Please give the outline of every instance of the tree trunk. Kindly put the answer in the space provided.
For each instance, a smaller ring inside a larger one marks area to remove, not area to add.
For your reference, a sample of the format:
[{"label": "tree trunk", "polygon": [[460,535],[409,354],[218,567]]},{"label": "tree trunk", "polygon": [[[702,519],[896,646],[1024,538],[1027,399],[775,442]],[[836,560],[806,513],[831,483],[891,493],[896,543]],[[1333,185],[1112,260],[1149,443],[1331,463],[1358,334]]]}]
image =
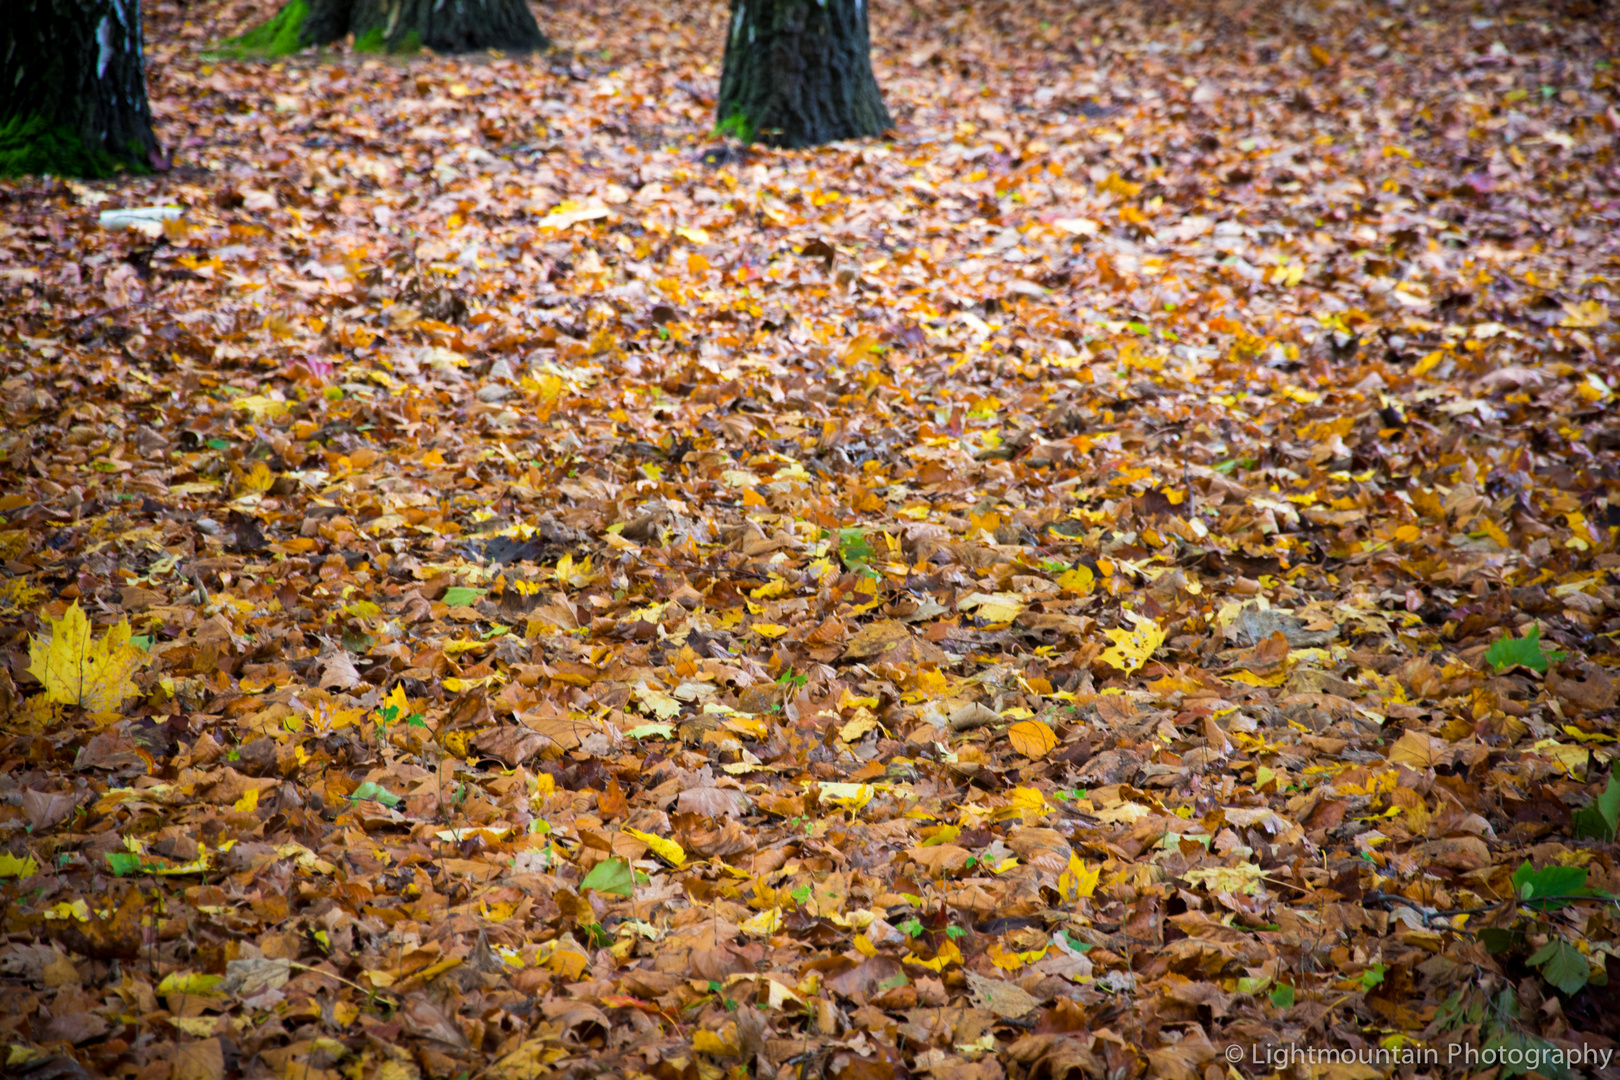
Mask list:
[{"label": "tree trunk", "polygon": [[282,55],[311,46],[327,44],[352,33],[358,51],[383,52],[410,52],[425,46],[444,54],[492,49],[526,51],[544,48],[548,43],[524,0],[291,0],[272,20],[225,44],[226,48],[248,55]]},{"label": "tree trunk", "polygon": [[719,128],[746,140],[787,147],[803,147],[842,139],[877,135],[892,126],[871,68],[866,0],[733,0],[717,112]]},{"label": "tree trunk", "polygon": [[369,39],[386,51],[409,51],[414,47],[425,46],[438,52],[453,53],[492,49],[526,51],[544,48],[547,44],[525,0],[354,0],[349,26],[358,44]]},{"label": "tree trunk", "polygon": [[32,173],[104,177],[122,169],[146,173],[156,163],[158,152],[144,81],[140,0],[10,0],[6,18],[0,21],[0,175]]}]

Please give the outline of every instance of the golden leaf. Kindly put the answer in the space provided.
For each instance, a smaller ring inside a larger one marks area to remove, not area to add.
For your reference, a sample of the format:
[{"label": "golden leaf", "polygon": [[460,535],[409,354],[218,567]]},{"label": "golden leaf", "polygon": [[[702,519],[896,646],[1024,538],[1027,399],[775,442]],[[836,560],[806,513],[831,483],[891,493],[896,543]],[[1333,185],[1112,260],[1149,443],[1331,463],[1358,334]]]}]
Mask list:
[{"label": "golden leaf", "polygon": [[852,719],[841,727],[838,734],[839,739],[846,743],[852,743],[880,726],[876,718],[869,710],[861,708]]},{"label": "golden leaf", "polygon": [[1089,568],[1083,565],[1078,565],[1072,569],[1064,572],[1055,579],[1055,583],[1063,589],[1087,595],[1093,591],[1095,582],[1095,576]]},{"label": "golden leaf", "polygon": [[1560,327],[1569,328],[1590,329],[1600,327],[1609,321],[1610,313],[1605,304],[1595,300],[1586,300],[1577,304],[1567,303],[1563,305],[1567,316],[1558,323]]},{"label": "golden leaf", "polygon": [[1041,720],[1024,720],[1011,726],[1008,730],[1008,737],[1014,749],[1027,758],[1038,759],[1049,753],[1057,744],[1057,738],[1051,727]]},{"label": "golden leaf", "polygon": [[589,965],[589,959],[582,950],[570,940],[565,945],[554,948],[546,962],[551,970],[563,976],[566,980],[573,981],[578,979]]},{"label": "golden leaf", "polygon": [[18,857],[9,853],[0,854],[0,878],[28,878],[37,873],[37,864],[32,856]]},{"label": "golden leaf", "polygon": [[1233,683],[1258,687],[1275,687],[1283,685],[1287,680],[1289,674],[1288,670],[1282,670],[1268,676],[1262,676],[1246,670],[1240,670],[1222,677]]},{"label": "golden leaf", "polygon": [[80,705],[90,712],[115,711],[127,698],[140,694],[130,677],[148,660],[147,654],[131,643],[132,631],[127,618],[112,628],[99,640],[94,640],[89,620],[76,601],[58,621],[42,616],[52,632],[48,642],[34,636],[30,642],[30,671],[44,685],[47,700],[66,705]]},{"label": "golden leaf", "polygon": [[1114,628],[1104,631],[1115,643],[1102,652],[1099,660],[1128,674],[1142,667],[1165,640],[1166,632],[1153,619],[1128,610],[1124,612],[1135,624],[1133,629]]},{"label": "golden leaf", "polygon": [[670,864],[678,867],[684,863],[686,857],[684,849],[674,841],[635,829],[625,828],[624,832],[645,844],[656,854]]},{"label": "golden leaf", "polygon": [[1089,867],[1071,852],[1068,865],[1064,872],[1059,876],[1058,889],[1061,895],[1067,898],[1089,897],[1093,895],[1100,879],[1101,866]]},{"label": "golden leaf", "polygon": [[245,490],[262,494],[268,492],[277,480],[275,476],[264,461],[256,461],[251,468],[242,474],[240,480],[241,485]]},{"label": "golden leaf", "polygon": [[744,933],[759,936],[767,935],[780,928],[782,921],[781,908],[774,907],[761,912],[739,924],[738,928]]},{"label": "golden leaf", "polygon": [[736,1028],[735,1023],[729,1023],[718,1033],[705,1030],[694,1032],[692,1044],[695,1051],[720,1056],[733,1056],[740,1053],[737,1043]]},{"label": "golden leaf", "polygon": [[644,682],[640,682],[632,689],[644,712],[663,720],[670,720],[681,712],[681,704],[677,699],[661,690],[650,687]]},{"label": "golden leaf", "polygon": [[1207,867],[1185,871],[1181,876],[1190,883],[1203,886],[1213,892],[1225,892],[1255,894],[1258,890],[1265,871],[1255,864],[1242,863],[1231,867]]},{"label": "golden leaf", "polygon": [[1442,767],[1449,763],[1453,756],[1453,751],[1450,745],[1423,732],[1407,731],[1391,746],[1387,756],[1390,763],[1416,769]]}]

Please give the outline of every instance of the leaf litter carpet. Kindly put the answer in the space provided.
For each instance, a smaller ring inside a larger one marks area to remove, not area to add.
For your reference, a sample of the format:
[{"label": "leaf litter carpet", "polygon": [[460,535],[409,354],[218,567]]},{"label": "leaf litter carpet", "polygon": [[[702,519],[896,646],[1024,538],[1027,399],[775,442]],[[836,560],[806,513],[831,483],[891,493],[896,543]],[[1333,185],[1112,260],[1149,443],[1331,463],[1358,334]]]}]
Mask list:
[{"label": "leaf litter carpet", "polygon": [[[150,91],[173,172],[116,183],[17,180],[0,185],[0,639],[0,884],[7,1071],[167,1080],[589,1075],[976,1079],[1267,1075],[1277,1046],[1384,1053],[1381,1063],[1283,1064],[1289,1076],[1437,1075],[1489,1067],[1399,1063],[1455,1044],[1565,1055],[1598,1053],[1615,1040],[1616,735],[1620,178],[1616,24],[1578,6],[877,4],[874,64],[897,125],[892,139],[784,154],[711,139],[724,6],[562,3],[537,13],[559,50],[535,58],[306,56],[268,64],[208,60],[202,47],[269,15],[265,5],[150,6]],[[182,213],[128,229],[106,212],[156,204]]]}]

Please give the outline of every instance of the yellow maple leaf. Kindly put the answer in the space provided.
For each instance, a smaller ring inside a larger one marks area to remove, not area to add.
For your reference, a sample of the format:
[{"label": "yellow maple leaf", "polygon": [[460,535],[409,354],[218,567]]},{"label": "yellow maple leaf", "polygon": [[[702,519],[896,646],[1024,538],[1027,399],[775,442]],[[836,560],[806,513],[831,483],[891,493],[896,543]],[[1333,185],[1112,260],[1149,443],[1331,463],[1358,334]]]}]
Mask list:
[{"label": "yellow maple leaf", "polygon": [[256,461],[250,469],[244,471],[240,477],[240,484],[245,490],[262,494],[268,492],[277,480],[275,476],[264,461]]},{"label": "yellow maple leaf", "polygon": [[1141,668],[1165,640],[1166,634],[1163,628],[1151,618],[1128,610],[1123,613],[1135,623],[1134,629],[1114,628],[1104,631],[1115,643],[1102,652],[1099,659],[1103,662],[1128,674]]},{"label": "yellow maple leaf", "polygon": [[1606,305],[1594,300],[1586,300],[1577,304],[1567,303],[1563,305],[1567,316],[1559,322],[1559,326],[1567,328],[1591,329],[1603,326],[1610,318],[1610,313]]},{"label": "yellow maple leaf", "polygon": [[216,994],[215,986],[224,981],[225,976],[187,972],[174,972],[164,978],[157,989],[160,994],[179,994],[191,996],[211,996]]},{"label": "yellow maple leaf", "polygon": [[1007,949],[999,943],[994,943],[987,951],[986,955],[995,966],[1008,971],[1016,971],[1027,965],[1041,961],[1051,946],[1044,946],[1038,949],[1025,951],[1015,951]]},{"label": "yellow maple leaf", "polygon": [[140,694],[130,677],[148,660],[147,654],[132,643],[132,631],[127,618],[112,628],[99,640],[95,640],[89,620],[76,601],[58,621],[42,616],[52,632],[48,641],[35,636],[30,639],[30,672],[44,685],[47,700],[66,705],[80,705],[90,712],[114,711],[128,698]]},{"label": "yellow maple leaf", "polygon": [[1255,864],[1240,864],[1232,867],[1213,867],[1193,869],[1182,873],[1183,878],[1194,885],[1202,885],[1213,892],[1225,892],[1253,894],[1260,889],[1260,880],[1264,875],[1264,870]]},{"label": "yellow maple leaf", "polygon": [[736,1023],[727,1023],[719,1032],[700,1030],[694,1033],[692,1043],[694,1051],[719,1056],[734,1056],[740,1053],[736,1032]]},{"label": "yellow maple leaf", "polygon": [[32,856],[18,857],[9,853],[0,853],[0,878],[17,878],[21,879],[33,876],[38,870],[37,864]]},{"label": "yellow maple leaf", "polygon": [[938,972],[953,964],[961,964],[964,959],[963,954],[953,941],[948,939],[940,944],[934,957],[927,959],[922,959],[914,953],[909,953],[904,959],[905,963],[919,966]]},{"label": "yellow maple leaf", "polygon": [[1055,579],[1055,583],[1063,589],[1087,595],[1091,593],[1095,586],[1095,576],[1089,568],[1083,565],[1078,565],[1072,569],[1064,572]]},{"label": "yellow maple leaf", "polygon": [[563,976],[566,980],[573,981],[579,979],[589,965],[589,959],[577,945],[570,941],[566,944],[555,948],[546,959],[547,966],[553,971]]},{"label": "yellow maple leaf", "polygon": [[1246,670],[1239,671],[1223,676],[1228,682],[1259,687],[1274,687],[1281,686],[1287,680],[1289,673],[1286,669],[1267,676],[1262,676]]},{"label": "yellow maple leaf", "polygon": [[744,933],[759,936],[767,935],[779,929],[782,924],[782,914],[780,908],[774,907],[761,912],[739,924],[738,928]]},{"label": "yellow maple leaf", "polygon": [[995,812],[995,819],[1002,820],[1017,817],[1025,821],[1037,820],[1049,813],[1051,808],[1044,795],[1038,788],[1020,786],[1008,793],[1009,805]]},{"label": "yellow maple leaf", "polygon": [[1100,879],[1101,866],[1089,867],[1071,852],[1069,863],[1065,871],[1059,876],[1058,889],[1061,895],[1068,899],[1093,896]]},{"label": "yellow maple leaf", "polygon": [[678,867],[684,863],[686,856],[683,848],[677,842],[635,829],[625,828],[624,832],[645,844],[656,854],[670,864]]}]

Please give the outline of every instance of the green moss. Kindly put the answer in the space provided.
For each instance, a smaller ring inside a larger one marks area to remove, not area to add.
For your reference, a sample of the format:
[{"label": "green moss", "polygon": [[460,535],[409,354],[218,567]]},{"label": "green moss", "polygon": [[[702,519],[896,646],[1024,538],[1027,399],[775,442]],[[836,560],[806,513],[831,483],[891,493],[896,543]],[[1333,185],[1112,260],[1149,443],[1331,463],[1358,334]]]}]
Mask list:
[{"label": "green moss", "polygon": [[418,52],[422,47],[420,36],[415,29],[409,29],[394,42],[389,42],[382,28],[374,26],[355,39],[354,48],[357,52],[374,53],[408,54]]},{"label": "green moss", "polygon": [[355,38],[354,48],[356,52],[369,53],[379,53],[387,51],[383,28],[374,26]]},{"label": "green moss", "polygon": [[731,137],[745,143],[752,143],[755,133],[753,124],[742,111],[737,111],[717,123],[712,133],[712,137]]},{"label": "green moss", "polygon": [[139,152],[133,151],[121,158],[100,147],[89,145],[73,130],[53,123],[41,114],[28,117],[14,117],[0,127],[0,176],[45,175],[103,178],[122,172],[145,173],[150,171]]},{"label": "green moss", "polygon": [[290,0],[273,18],[238,37],[223,41],[211,51],[211,55],[236,58],[285,56],[299,51],[305,47],[302,37],[302,30],[310,9],[304,0]]}]

